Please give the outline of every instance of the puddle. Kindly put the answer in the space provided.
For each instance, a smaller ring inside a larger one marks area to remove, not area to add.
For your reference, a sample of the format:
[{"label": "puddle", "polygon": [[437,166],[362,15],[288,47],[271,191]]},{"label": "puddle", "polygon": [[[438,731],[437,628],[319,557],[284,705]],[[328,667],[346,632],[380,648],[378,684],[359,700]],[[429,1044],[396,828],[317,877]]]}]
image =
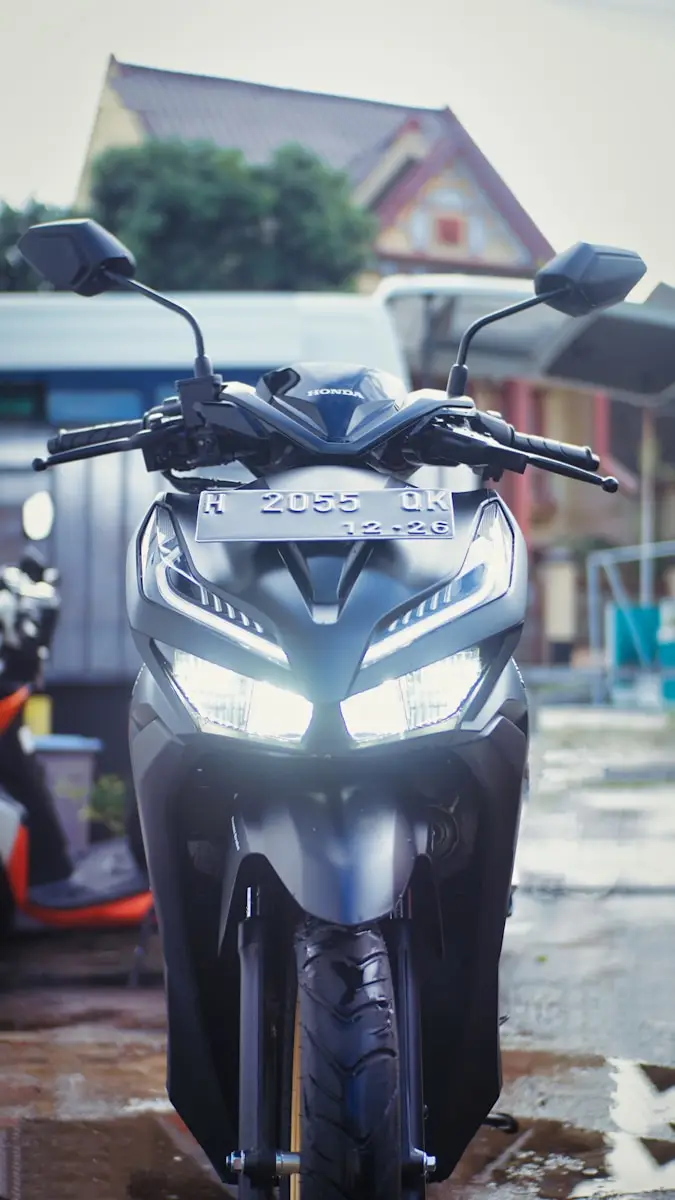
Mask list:
[{"label": "puddle", "polygon": [[675,1195],[675,1069],[612,1059],[614,1088],[611,1104],[611,1113],[616,1129],[607,1135],[606,1162],[608,1181],[595,1189],[581,1186],[574,1191],[573,1197],[608,1197],[620,1190],[627,1192],[671,1189]]},{"label": "puddle", "polygon": [[224,1200],[228,1192],[207,1172],[203,1164],[186,1151],[167,1120],[155,1116],[142,1116],[106,1121],[26,1121],[0,1129],[0,1185],[6,1189],[2,1195],[12,1200]]},{"label": "puddle", "polygon": [[[83,1025],[5,1035],[0,1040],[3,1073],[0,1088],[0,1199],[10,1200],[218,1200],[227,1195],[209,1167],[205,1157],[170,1106],[164,1087],[164,1037],[160,1031]],[[430,1200],[599,1200],[613,1196],[675,1195],[675,1068],[584,1055],[575,1057],[517,1048],[504,1053],[504,1092],[500,1106],[518,1115],[521,1129],[513,1136],[485,1129],[475,1138],[451,1180],[430,1189]]]},{"label": "puddle", "polygon": [[[610,1088],[606,1101],[608,1120],[607,1129],[579,1129],[573,1121],[520,1119],[520,1132],[512,1138],[481,1133],[472,1144],[451,1182],[432,1188],[430,1200],[482,1200],[492,1195],[498,1200],[598,1200],[611,1197],[659,1197],[668,1200],[675,1198],[675,1068],[610,1059],[606,1064]],[[528,1055],[505,1055],[505,1091],[535,1078],[552,1080],[555,1089],[576,1076],[579,1100],[584,1089],[577,1082],[595,1071],[596,1083],[603,1060],[595,1058],[573,1059],[536,1052]]]},{"label": "puddle", "polygon": [[491,1182],[498,1187],[517,1187],[521,1196],[543,1197],[547,1200],[565,1200],[574,1195],[576,1185],[585,1180],[591,1188],[597,1188],[598,1180],[604,1176],[605,1144],[603,1134],[579,1130],[553,1122],[541,1122],[524,1128],[519,1149],[509,1155],[505,1164],[492,1167]]},{"label": "puddle", "polygon": [[[92,942],[99,985],[88,989],[78,968],[79,952],[68,941],[48,951],[35,948],[21,959],[21,976],[14,991],[0,996],[0,1200],[220,1200],[228,1194],[215,1178],[203,1154],[172,1109],[165,1091],[165,1014],[161,987],[132,990],[112,986],[111,979],[128,953],[128,942]],[[609,1196],[675,1198],[675,1066],[588,1054],[573,1056],[541,1050],[507,1045],[503,1060],[504,1091],[499,1107],[519,1117],[520,1131],[514,1136],[485,1129],[475,1138],[450,1181],[431,1187],[429,1200],[609,1200]],[[74,963],[69,988],[33,986],[40,969],[66,975]],[[664,1063],[675,1061],[664,1051]]]}]

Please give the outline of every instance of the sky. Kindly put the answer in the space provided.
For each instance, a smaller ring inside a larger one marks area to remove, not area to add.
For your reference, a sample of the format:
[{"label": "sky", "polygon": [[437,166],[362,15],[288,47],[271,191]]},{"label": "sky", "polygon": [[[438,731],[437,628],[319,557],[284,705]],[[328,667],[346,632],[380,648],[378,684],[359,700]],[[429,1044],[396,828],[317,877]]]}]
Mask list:
[{"label": "sky", "polygon": [[643,294],[662,279],[675,285],[675,169],[673,162],[675,111],[675,0],[337,0],[73,0],[0,0],[0,198],[18,207],[30,196],[54,203],[69,203],[73,198],[110,52],[122,61],[421,106],[450,106],[557,251],[580,239],[623,246],[640,252],[650,268]]}]

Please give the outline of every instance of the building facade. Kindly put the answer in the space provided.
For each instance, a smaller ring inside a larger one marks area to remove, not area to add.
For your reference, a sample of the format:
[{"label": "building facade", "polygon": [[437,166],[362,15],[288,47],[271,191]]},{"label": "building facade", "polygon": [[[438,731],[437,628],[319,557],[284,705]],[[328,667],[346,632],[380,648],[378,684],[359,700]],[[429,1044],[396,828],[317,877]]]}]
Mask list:
[{"label": "building facade", "polygon": [[93,163],[102,152],[113,147],[139,146],[152,139],[210,140],[221,147],[239,149],[250,163],[262,163],[282,145],[298,142],[350,177],[354,200],[376,216],[379,228],[373,251],[372,268],[360,280],[362,290],[371,290],[381,276],[397,272],[448,270],[529,278],[554,251],[449,108],[414,109],[372,101],[305,92],[232,80],[184,74],[122,63],[110,57],[77,190],[76,207],[85,213],[89,202]]}]

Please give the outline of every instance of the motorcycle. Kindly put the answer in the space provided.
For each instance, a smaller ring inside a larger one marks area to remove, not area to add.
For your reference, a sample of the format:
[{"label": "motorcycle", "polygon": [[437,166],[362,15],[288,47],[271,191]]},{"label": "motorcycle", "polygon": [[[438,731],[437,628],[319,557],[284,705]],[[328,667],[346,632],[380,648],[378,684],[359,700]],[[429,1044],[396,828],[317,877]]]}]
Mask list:
[{"label": "motorcycle", "polygon": [[[525,617],[527,566],[525,539],[493,485],[506,472],[536,467],[615,492],[592,450],[518,432],[497,414],[480,412],[466,394],[468,345],[484,325],[540,303],[576,317],[623,300],[647,269],[636,254],[580,243],[537,272],[533,297],[476,321],[463,335],[446,390],[413,391],[384,372],[349,363],[297,363],[266,372],[255,389],[214,373],[195,316],[134,279],[134,258],[116,238],[88,219],[33,226],[18,243],[24,256],[52,285],[90,297],[113,287],[138,291],[189,320],[197,344],[193,376],[177,382],[177,395],[136,420],[59,433],[35,469],[137,448],[171,486],[156,497],[130,545],[127,573],[128,614],[143,664],[130,701],[130,746],[140,817],[166,967],[169,1098],[225,1183],[238,1182],[240,1197],[287,1197],[389,1200],[424,1196],[427,1179],[447,1179],[481,1124],[500,1122],[492,1111],[500,1093],[498,970],[511,884],[528,744],[528,711],[524,684],[513,658]],[[446,467],[445,487],[417,483],[424,465]],[[248,467],[252,482],[228,481],[222,469],[235,462]]]},{"label": "motorcycle", "polygon": [[[30,884],[30,825],[25,807],[4,789],[0,769],[0,930],[4,935],[16,928],[42,928],[75,929],[130,926],[152,926],[152,899],[146,875],[125,838],[115,838],[91,847],[76,862],[66,895],[48,883],[35,887]],[[44,564],[31,546],[18,564],[0,567],[0,609],[5,608],[3,657],[9,660],[9,676],[24,677],[31,671],[22,664],[45,663],[48,659],[60,612],[59,571]],[[0,739],[16,721],[39,686],[40,678],[34,678],[0,698]],[[41,521],[40,503],[45,494],[35,493],[23,507],[24,532],[31,512]],[[18,733],[28,753],[30,736],[25,726]],[[17,669],[12,671],[12,657]]]}]

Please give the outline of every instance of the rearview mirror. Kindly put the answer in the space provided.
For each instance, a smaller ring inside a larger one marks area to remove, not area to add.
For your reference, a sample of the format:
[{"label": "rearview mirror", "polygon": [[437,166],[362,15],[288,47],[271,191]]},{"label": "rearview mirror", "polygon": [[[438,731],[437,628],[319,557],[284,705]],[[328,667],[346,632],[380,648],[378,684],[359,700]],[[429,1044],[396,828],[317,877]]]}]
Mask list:
[{"label": "rearview mirror", "polygon": [[91,219],[70,219],[32,226],[19,239],[18,248],[28,263],[58,290],[69,290],[84,296],[93,296],[116,287],[114,281],[107,277],[106,269],[128,278],[134,277],[136,266],[134,257],[119,240]]},{"label": "rearview mirror", "polygon": [[568,250],[556,256],[537,273],[534,282],[535,294],[544,299],[548,293],[560,292],[545,301],[549,307],[573,317],[584,316],[596,309],[608,307],[622,301],[645,274],[647,268],[641,257],[635,252],[579,242]]}]

